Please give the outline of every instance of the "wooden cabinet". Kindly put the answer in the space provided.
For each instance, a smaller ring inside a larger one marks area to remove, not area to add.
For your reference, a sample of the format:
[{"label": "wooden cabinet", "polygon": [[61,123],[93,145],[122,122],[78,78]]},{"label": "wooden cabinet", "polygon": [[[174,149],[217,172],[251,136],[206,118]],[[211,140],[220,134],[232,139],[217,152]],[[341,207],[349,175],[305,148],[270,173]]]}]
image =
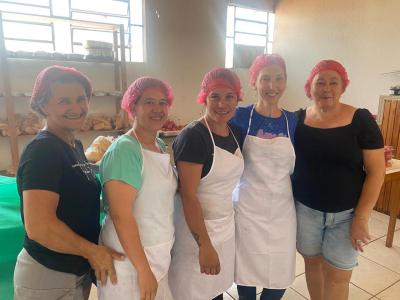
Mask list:
[{"label": "wooden cabinet", "polygon": [[[59,64],[63,65],[76,67],[78,63],[91,63],[95,68],[95,64],[113,64],[114,90],[123,93],[127,87],[125,51],[120,51],[122,57],[119,57],[119,47],[125,50],[124,29],[124,25],[119,25],[102,23],[85,21],[72,20],[58,17],[52,17],[18,14],[21,22],[46,22],[53,25],[55,22],[67,23],[71,26],[75,26],[80,28],[99,29],[113,32],[114,56],[113,60],[89,59],[53,59],[49,57],[14,57],[10,55],[5,46],[3,27],[3,18],[0,11],[0,59],[1,77],[3,88],[3,98],[5,106],[6,115],[9,131],[9,140],[12,163],[11,170],[15,175],[19,160],[19,142],[16,128],[15,107],[15,102],[17,97],[13,96],[13,92],[11,88],[12,84],[10,77],[10,69],[9,62],[13,60],[35,60],[43,62],[47,65]],[[116,101],[116,113],[119,113],[121,97],[113,97]],[[25,100],[30,100],[27,96]],[[32,78],[32,87],[34,79]]]},{"label": "wooden cabinet", "polygon": [[[380,96],[379,105],[378,123],[381,129],[384,140],[384,144],[392,146],[394,149],[394,158],[400,159],[400,96],[389,95],[391,96]],[[388,214],[390,211],[389,207],[391,202],[391,196],[395,195],[394,191],[400,183],[399,181],[389,181],[384,183],[377,203],[375,207],[376,210]],[[395,199],[396,201],[400,201],[400,199]]]}]

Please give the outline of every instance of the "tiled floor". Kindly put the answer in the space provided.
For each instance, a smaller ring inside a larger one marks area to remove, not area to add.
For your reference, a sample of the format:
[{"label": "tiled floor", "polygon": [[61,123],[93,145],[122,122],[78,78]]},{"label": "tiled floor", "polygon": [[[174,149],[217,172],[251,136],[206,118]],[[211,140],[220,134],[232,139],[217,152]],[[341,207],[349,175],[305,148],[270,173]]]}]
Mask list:
[{"label": "tiled floor", "polygon": [[[383,214],[374,211],[370,223],[370,232],[373,240],[364,248],[365,250],[361,255],[359,259],[359,266],[354,270],[351,282],[349,300],[379,299],[386,300],[400,300],[400,220],[397,221],[393,247],[388,249],[385,245],[386,236],[389,217]],[[307,290],[304,271],[304,263],[301,256],[297,254],[296,269],[296,279],[292,287],[287,290],[283,298],[285,300],[300,300],[309,299],[309,295]],[[236,286],[232,286],[224,295],[224,300],[238,300]],[[97,299],[96,289],[92,289],[90,300]]]}]

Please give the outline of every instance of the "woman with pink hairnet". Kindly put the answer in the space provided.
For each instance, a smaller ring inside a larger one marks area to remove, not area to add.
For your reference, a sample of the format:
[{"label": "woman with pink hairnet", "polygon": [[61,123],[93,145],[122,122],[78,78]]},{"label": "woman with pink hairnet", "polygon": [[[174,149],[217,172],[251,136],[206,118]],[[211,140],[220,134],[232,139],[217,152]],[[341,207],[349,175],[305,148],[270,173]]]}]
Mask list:
[{"label": "woman with pink hairnet", "polygon": [[286,289],[293,283],[295,276],[296,230],[296,217],[290,177],[293,171],[295,159],[293,140],[297,119],[294,113],[281,109],[278,102],[285,90],[287,77],[285,63],[282,57],[276,54],[262,55],[255,58],[250,68],[250,84],[255,89],[257,97],[256,103],[246,107],[238,107],[232,122],[240,128],[242,135],[242,149],[245,160],[245,168],[239,184],[234,192],[236,231],[236,252],[235,281],[237,285],[240,299],[247,300],[256,300],[256,286],[263,287],[261,298],[270,300],[281,299]]},{"label": "woman with pink hairnet", "polygon": [[177,188],[177,180],[171,162],[170,155],[165,152],[165,144],[157,137],[157,133],[167,119],[173,100],[172,91],[168,84],[158,79],[149,77],[143,77],[134,81],[125,93],[122,102],[122,108],[134,119],[133,126],[127,133],[119,138],[109,147],[102,160],[100,167],[100,176],[104,194],[103,201],[106,213],[106,217],[100,235],[100,243],[124,253],[127,258],[125,261],[114,263],[119,282],[115,286],[109,283],[99,286],[98,293],[100,299],[107,300],[166,300],[171,298],[168,282],[168,271],[171,259],[170,253],[174,240],[174,228],[173,221],[174,199]]},{"label": "woman with pink hairnet", "polygon": [[368,228],[368,220],[379,195],[385,172],[385,167],[382,135],[373,117],[368,110],[358,108],[342,103],[340,99],[349,83],[347,72],[339,62],[332,60],[322,60],[312,70],[305,85],[306,94],[312,101],[312,105],[306,109],[299,112],[299,121],[295,136],[296,164],[293,176],[293,192],[296,200],[297,220],[297,249],[304,257],[307,284],[311,299],[338,300],[348,299],[349,284],[353,269],[357,264],[358,251],[363,251],[363,247],[370,239]]},{"label": "woman with pink hairnet", "polygon": [[222,299],[224,291],[231,287],[234,277],[235,230],[234,225],[234,213],[232,203],[232,192],[238,181],[243,170],[243,160],[239,145],[240,136],[237,128],[228,124],[241,97],[241,86],[238,76],[230,70],[219,68],[209,72],[204,76],[197,102],[205,106],[205,115],[198,120],[193,122],[183,129],[173,144],[174,157],[178,170],[180,185],[179,194],[181,207],[177,210],[176,225],[176,240],[173,248],[171,265],[169,275],[171,290],[175,300],[199,300]]},{"label": "woman with pink hairnet", "polygon": [[25,229],[24,247],[18,256],[14,274],[14,299],[39,299],[43,300],[58,299],[88,299],[92,282],[90,272],[93,267],[99,281],[105,283],[108,277],[113,284],[117,281],[112,259],[123,259],[122,255],[104,246],[97,245],[100,228],[100,195],[101,187],[84,154],[81,142],[75,138],[74,133],[82,127],[86,117],[92,89],[87,77],[75,69],[59,66],[50,66],[41,71],[36,78],[31,99],[31,108],[46,120],[46,126],[26,147],[22,154],[17,174],[17,184],[21,202],[21,214]]}]

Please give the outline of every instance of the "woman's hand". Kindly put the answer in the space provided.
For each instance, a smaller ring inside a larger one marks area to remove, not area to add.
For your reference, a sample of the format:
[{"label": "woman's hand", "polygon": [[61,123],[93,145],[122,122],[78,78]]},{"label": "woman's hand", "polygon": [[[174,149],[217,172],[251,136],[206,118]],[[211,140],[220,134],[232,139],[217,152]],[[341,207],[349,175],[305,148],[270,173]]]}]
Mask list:
[{"label": "woman's hand", "polygon": [[107,281],[107,276],[109,276],[112,284],[117,284],[117,278],[116,273],[113,262],[114,259],[119,260],[124,260],[124,255],[117,252],[105,246],[95,245],[91,250],[87,256],[87,258],[92,268],[94,269],[96,277],[101,283],[103,285],[105,285]]},{"label": "woman's hand", "polygon": [[355,250],[363,252],[363,246],[368,243],[371,239],[371,238],[369,234],[368,223],[368,218],[355,215],[352,222],[351,235],[351,241],[353,246]]},{"label": "woman's hand", "polygon": [[148,267],[141,271],[138,270],[138,276],[140,295],[140,300],[154,300],[156,296],[158,285],[157,281],[152,271],[151,271],[150,267]]},{"label": "woman's hand", "polygon": [[219,274],[220,270],[220,264],[218,255],[216,251],[211,243],[204,243],[206,244],[200,246],[199,249],[199,261],[201,273],[204,273],[208,275],[215,275]]}]

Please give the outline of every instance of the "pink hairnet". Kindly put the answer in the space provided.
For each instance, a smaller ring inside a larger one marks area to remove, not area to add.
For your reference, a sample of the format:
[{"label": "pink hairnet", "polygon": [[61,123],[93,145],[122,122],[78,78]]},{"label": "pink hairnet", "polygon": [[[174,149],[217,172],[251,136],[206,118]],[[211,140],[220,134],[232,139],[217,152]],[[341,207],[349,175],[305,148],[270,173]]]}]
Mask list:
[{"label": "pink hairnet", "polygon": [[280,55],[276,54],[264,54],[258,56],[254,59],[250,68],[249,67],[250,79],[250,85],[254,87],[256,83],[259,72],[264,68],[271,65],[277,65],[283,68],[285,77],[287,79],[286,64],[284,60]]},{"label": "pink hairnet", "polygon": [[174,96],[173,98],[172,88],[165,82],[161,80],[151,77],[141,77],[132,82],[124,94],[121,105],[121,108],[127,112],[131,118],[133,117],[132,110],[132,105],[136,103],[136,102],[143,94],[146,89],[153,88],[157,88],[161,90],[165,95],[167,99],[168,106],[172,106]]},{"label": "pink hairnet", "polygon": [[209,93],[217,88],[225,87],[231,89],[235,92],[240,102],[242,99],[241,85],[239,77],[232,71],[228,69],[222,68],[216,68],[206,73],[201,84],[200,92],[197,97],[197,102],[200,104],[204,104]]},{"label": "pink hairnet", "polygon": [[322,60],[313,68],[304,86],[307,97],[311,99],[311,85],[313,80],[316,75],[322,71],[329,70],[335,71],[336,72],[340,75],[342,82],[343,88],[343,92],[345,91],[349,83],[349,80],[348,75],[344,67],[338,62],[334,60]]},{"label": "pink hairnet", "polygon": [[49,99],[46,99],[49,95],[51,88],[54,83],[62,81],[64,77],[68,77],[67,81],[71,78],[76,79],[83,86],[86,95],[89,100],[92,93],[92,89],[90,81],[87,76],[82,73],[74,68],[67,67],[55,65],[48,67],[44,69],[37,75],[34,85],[30,102],[31,108],[41,114],[40,105],[45,103]]}]

